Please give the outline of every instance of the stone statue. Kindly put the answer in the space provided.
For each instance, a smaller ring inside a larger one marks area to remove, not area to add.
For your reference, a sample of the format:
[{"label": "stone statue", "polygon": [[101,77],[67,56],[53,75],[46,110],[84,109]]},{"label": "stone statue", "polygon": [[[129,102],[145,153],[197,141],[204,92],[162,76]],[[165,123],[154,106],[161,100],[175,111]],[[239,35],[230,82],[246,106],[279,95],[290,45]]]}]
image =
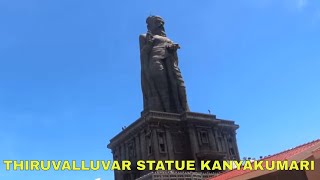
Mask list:
[{"label": "stone statue", "polygon": [[186,89],[184,83],[178,64],[177,50],[181,47],[166,37],[164,26],[164,20],[158,16],[149,16],[146,21],[148,30],[146,34],[142,34],[139,38],[140,46],[141,74],[141,78],[143,97],[144,111],[149,111],[149,110],[165,112],[180,113],[187,111],[189,111],[186,94]]}]

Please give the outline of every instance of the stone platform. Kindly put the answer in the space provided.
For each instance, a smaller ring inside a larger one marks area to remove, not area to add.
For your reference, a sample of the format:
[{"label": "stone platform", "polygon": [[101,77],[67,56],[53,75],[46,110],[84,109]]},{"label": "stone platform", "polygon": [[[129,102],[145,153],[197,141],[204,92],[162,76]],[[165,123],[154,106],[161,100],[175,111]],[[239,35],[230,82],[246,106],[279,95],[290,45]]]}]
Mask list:
[{"label": "stone platform", "polygon": [[[135,165],[137,160],[194,160],[199,163],[202,160],[240,160],[239,155],[236,138],[236,130],[240,127],[230,120],[217,119],[215,115],[191,112],[186,112],[182,114],[168,113],[162,112],[150,111],[142,114],[140,118],[134,122],[113,138],[110,141],[108,148],[112,150],[114,160],[129,160]],[[134,166],[132,171],[115,171],[115,180],[134,180],[151,172],[149,171],[140,171],[134,170]],[[195,164],[196,171],[200,171],[199,164]]]}]

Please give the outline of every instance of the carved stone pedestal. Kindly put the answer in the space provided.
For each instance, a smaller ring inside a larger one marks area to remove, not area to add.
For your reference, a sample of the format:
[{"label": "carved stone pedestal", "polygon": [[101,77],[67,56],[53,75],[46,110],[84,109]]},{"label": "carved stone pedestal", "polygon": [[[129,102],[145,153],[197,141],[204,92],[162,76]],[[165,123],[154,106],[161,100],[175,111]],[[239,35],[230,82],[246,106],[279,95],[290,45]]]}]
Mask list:
[{"label": "carved stone pedestal", "polygon": [[236,129],[240,127],[232,121],[227,120],[217,119],[215,115],[190,112],[186,112],[182,114],[169,113],[150,111],[144,113],[141,117],[113,138],[108,146],[112,151],[114,160],[131,160],[133,171],[115,171],[115,180],[133,180],[142,176],[151,171],[140,171],[134,170],[135,165],[137,160],[196,160],[196,171],[200,171],[199,166],[200,160],[239,160],[239,155],[236,138]]}]

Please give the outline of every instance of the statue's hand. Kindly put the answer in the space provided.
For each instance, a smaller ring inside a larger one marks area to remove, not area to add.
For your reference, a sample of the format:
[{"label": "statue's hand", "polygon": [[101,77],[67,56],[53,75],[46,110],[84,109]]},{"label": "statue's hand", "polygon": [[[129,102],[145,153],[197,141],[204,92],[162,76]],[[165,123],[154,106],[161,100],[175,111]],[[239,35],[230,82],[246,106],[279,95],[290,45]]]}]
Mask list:
[{"label": "statue's hand", "polygon": [[178,50],[176,49],[180,49],[180,45],[178,44],[173,44],[175,49]]},{"label": "statue's hand", "polygon": [[167,48],[172,51],[176,51],[177,49],[181,49],[180,48],[179,44],[170,44],[166,46],[168,47]]}]

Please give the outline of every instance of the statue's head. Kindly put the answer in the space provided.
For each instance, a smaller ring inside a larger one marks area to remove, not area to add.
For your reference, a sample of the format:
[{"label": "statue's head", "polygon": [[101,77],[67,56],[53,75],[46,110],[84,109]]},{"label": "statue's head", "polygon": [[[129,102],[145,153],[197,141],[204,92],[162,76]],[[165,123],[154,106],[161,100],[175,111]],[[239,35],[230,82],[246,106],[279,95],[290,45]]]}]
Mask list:
[{"label": "statue's head", "polygon": [[160,16],[149,16],[146,20],[148,32],[149,30],[152,34],[157,35],[165,36],[164,21]]}]

